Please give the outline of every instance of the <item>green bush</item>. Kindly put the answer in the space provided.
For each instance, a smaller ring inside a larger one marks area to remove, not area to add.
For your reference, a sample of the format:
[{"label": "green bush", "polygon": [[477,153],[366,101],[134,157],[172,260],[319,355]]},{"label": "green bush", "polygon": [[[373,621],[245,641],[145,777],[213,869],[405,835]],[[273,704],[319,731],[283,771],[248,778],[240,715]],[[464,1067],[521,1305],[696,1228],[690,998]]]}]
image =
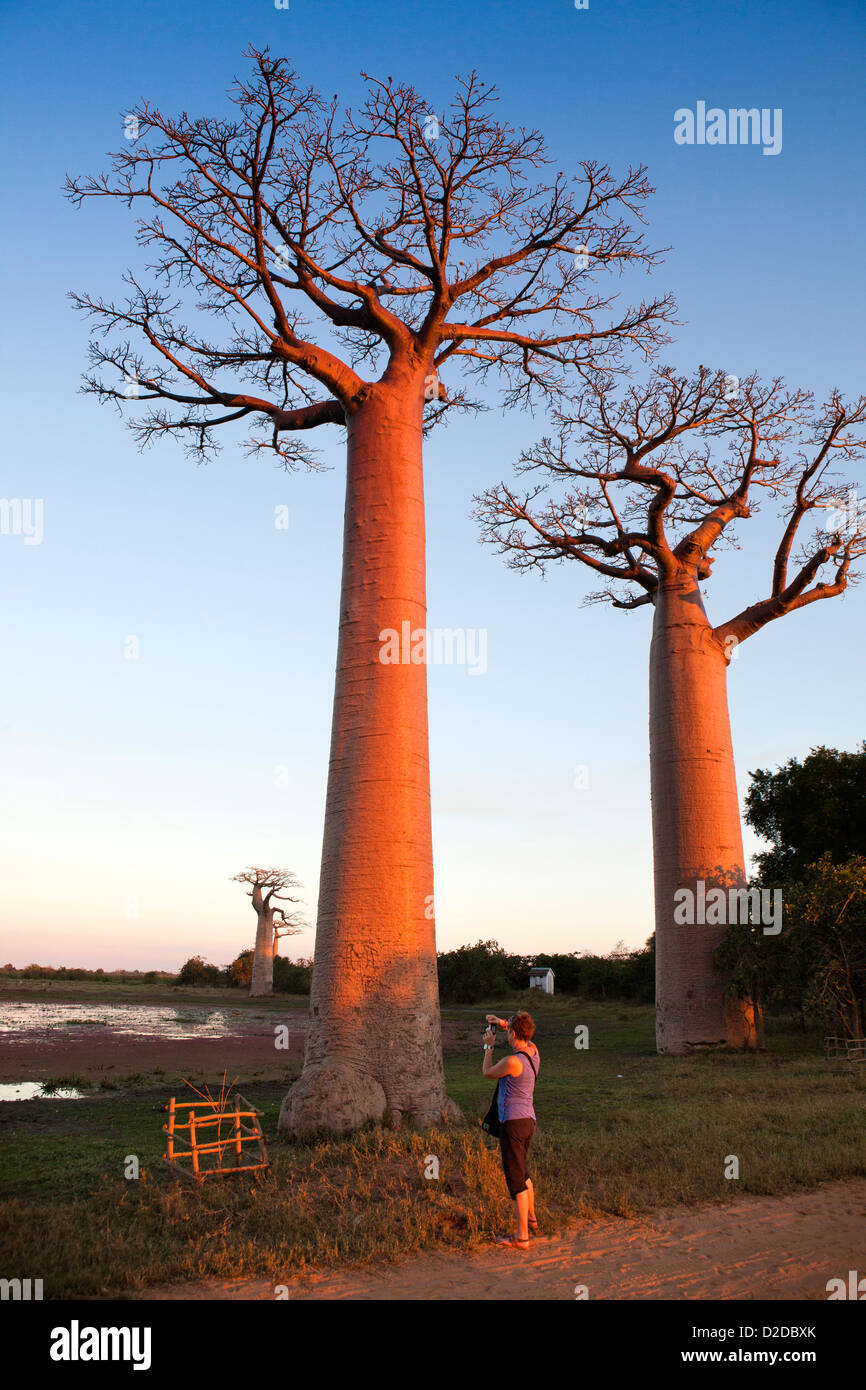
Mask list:
[{"label": "green bush", "polygon": [[[273,986],[275,992],[302,995],[310,994],[310,987],[312,962],[307,960],[292,961],[278,955],[273,960]],[[242,950],[227,968],[227,981],[231,987],[249,989],[251,983],[254,954],[254,949]]]},{"label": "green bush", "polygon": [[512,991],[526,990],[529,986],[529,972],[534,966],[553,969],[556,994],[576,994],[596,1000],[625,1000],[641,1003],[652,1003],[654,999],[654,940],[652,936],[643,948],[635,951],[614,950],[606,956],[584,955],[578,952],[527,956],[506,953],[495,941],[481,942],[438,955],[440,998],[447,1003],[473,1003]]},{"label": "green bush", "polygon": [[461,947],[453,951],[438,954],[438,966],[440,997],[447,1002],[470,1004],[504,993],[508,988],[505,970],[506,954],[495,942],[489,941]]},{"label": "green bush", "polygon": [[254,954],[254,950],[250,948],[240,952],[227,968],[228,985],[234,987],[249,989],[251,983]]},{"label": "green bush", "polygon": [[297,995],[308,995],[310,991],[312,970],[312,961],[303,959],[295,962],[280,956],[274,958],[273,971],[273,982],[275,992]]},{"label": "green bush", "polygon": [[146,972],[121,970],[106,972],[101,968],[96,970],[82,968],[41,966],[35,963],[18,969],[10,963],[0,966],[0,977],[16,979],[41,979],[61,981],[98,981],[102,983],[153,983],[166,981],[173,982],[174,976],[169,972],[153,970]]},{"label": "green bush", "polygon": [[227,983],[227,972],[207,962],[200,956],[193,956],[186,961],[175,980],[175,984],[179,986],[218,986]]}]

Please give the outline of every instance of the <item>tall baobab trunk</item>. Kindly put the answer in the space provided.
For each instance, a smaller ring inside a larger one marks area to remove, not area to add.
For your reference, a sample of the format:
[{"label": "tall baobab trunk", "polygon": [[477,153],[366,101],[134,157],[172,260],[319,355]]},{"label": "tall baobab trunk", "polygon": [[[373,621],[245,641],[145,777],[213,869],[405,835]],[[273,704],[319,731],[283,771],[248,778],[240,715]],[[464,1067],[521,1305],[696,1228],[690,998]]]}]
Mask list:
[{"label": "tall baobab trunk", "polygon": [[257,905],[253,899],[257,914],[257,927],[251,980],[250,997],[269,996],[273,994],[273,961],[275,952],[274,911]]},{"label": "tall baobab trunk", "polygon": [[650,738],[656,934],[656,1034],[659,1053],[688,1053],[696,1048],[721,1045],[757,1046],[755,1007],[726,997],[728,976],[714,964],[713,953],[725,935],[726,925],[678,925],[674,920],[676,890],[687,888],[697,895],[701,879],[706,889],[744,886],[746,879],[726,690],[727,658],[707,619],[696,578],[683,574],[674,582],[661,581],[657,592],[650,659]]},{"label": "tall baobab trunk", "polygon": [[349,422],[346,501],[338,652],[310,1018],[303,1073],[283,1101],[279,1130],[299,1137],[321,1128],[347,1132],[370,1119],[430,1125],[443,1117],[460,1119],[459,1109],[446,1097],[442,1057],[435,941],[425,659],[390,664],[381,660],[384,633],[411,634],[426,628],[425,532],[422,463],[423,372],[377,384]]}]

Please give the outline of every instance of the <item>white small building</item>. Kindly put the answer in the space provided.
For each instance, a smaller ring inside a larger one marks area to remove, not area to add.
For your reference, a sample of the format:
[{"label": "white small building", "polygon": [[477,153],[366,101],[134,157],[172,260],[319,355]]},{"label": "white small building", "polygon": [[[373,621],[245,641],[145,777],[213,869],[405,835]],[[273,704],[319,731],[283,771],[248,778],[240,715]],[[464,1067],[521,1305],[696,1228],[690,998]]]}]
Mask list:
[{"label": "white small building", "polygon": [[530,969],[530,988],[540,989],[547,994],[554,994],[554,973],[552,969],[545,967],[538,967]]}]

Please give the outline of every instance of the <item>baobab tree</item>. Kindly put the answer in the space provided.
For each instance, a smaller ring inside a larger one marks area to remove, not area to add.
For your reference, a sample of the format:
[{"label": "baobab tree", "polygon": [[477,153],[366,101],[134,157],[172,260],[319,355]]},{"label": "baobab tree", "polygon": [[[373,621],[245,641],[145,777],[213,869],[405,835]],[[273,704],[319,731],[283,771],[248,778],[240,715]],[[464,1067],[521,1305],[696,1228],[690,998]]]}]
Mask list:
[{"label": "baobab tree", "polygon": [[[557,432],[520,456],[518,471],[542,478],[525,492],[501,483],[476,500],[483,533],[519,570],[543,569],[552,562],[574,558],[602,579],[603,587],[588,597],[625,610],[653,608],[650,660],[650,751],[655,895],[657,1047],[664,1054],[723,1044],[759,1046],[762,1023],[750,1001],[733,997],[728,974],[714,959],[728,920],[710,890],[721,889],[726,905],[746,881],[727,698],[727,671],[741,644],[773,620],[844,592],[866,547],[865,520],[845,518],[836,467],[863,455],[866,396],[848,406],[836,391],[817,410],[811,395],[751,376],[744,381],[702,368],[690,378],[655,368],[646,383],[620,387],[601,375],[584,381],[569,409],[556,412]],[[715,548],[730,540],[739,523],[755,514],[762,495],[779,504],[783,521],[766,596],[716,626],[707,618],[700,585],[711,577]],[[699,882],[716,910],[692,925],[677,920],[675,895],[685,887],[700,897]]]},{"label": "baobab tree", "polygon": [[257,925],[250,991],[251,997],[270,996],[273,992],[273,961],[278,949],[279,936],[299,934],[305,924],[299,912],[282,908],[280,902],[297,903],[300,899],[283,890],[300,887],[299,881],[291,871],[250,866],[235,876],[231,880],[249,885],[249,893],[257,918]]},{"label": "baobab tree", "polygon": [[[438,374],[447,365],[477,379],[498,373],[506,405],[555,399],[571,370],[617,369],[627,347],[652,354],[673,311],[667,295],[625,307],[596,283],[612,270],[649,270],[657,259],[638,226],[651,189],[642,166],[617,177],[604,165],[585,161],[573,176],[542,173],[548,163],[541,135],[494,120],[495,93],[473,75],[459,83],[448,113],[438,117],[411,87],[371,78],[361,108],[343,115],[300,81],[285,60],[251,50],[252,77],[233,88],[234,119],[168,117],[145,103],[136,108],[137,140],[115,156],[111,174],[68,181],[72,201],[105,197],[144,207],[137,243],[151,251],[150,282],[129,274],[130,297],[117,304],[81,295],[75,301],[99,325],[85,388],[122,407],[145,408],[132,425],[143,444],[163,435],[183,438],[198,456],[216,448],[219,429],[242,420],[252,426],[251,450],[271,450],[288,467],[316,462],[304,440],[316,427],[335,426],[346,431],[347,477],[337,663],[309,1032],[302,1075],[286,1099],[279,1125],[286,1136],[326,1128],[343,1131],[385,1115],[423,1125],[460,1114],[445,1093],[436,972],[425,662],[382,661],[383,634],[426,629],[425,538],[421,435],[451,410],[479,406],[460,390],[447,391]],[[186,292],[197,297],[196,328],[179,317]],[[210,319],[224,336],[202,336]]]}]

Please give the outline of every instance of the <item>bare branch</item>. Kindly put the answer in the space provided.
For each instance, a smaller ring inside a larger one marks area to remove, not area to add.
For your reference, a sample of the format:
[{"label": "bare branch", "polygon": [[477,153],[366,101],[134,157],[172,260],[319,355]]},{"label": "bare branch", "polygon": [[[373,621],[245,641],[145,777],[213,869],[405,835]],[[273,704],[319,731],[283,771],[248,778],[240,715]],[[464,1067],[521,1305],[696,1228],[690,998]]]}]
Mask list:
[{"label": "bare branch", "polygon": [[[808,418],[814,404],[808,392],[787,390],[779,379],[763,384],[754,374],[730,389],[736,378],[701,367],[692,378],[678,377],[668,368],[656,369],[646,383],[621,390],[614,379],[597,372],[590,374],[571,405],[554,413],[560,430],[521,455],[517,470],[542,476],[543,481],[521,499],[503,483],[476,499],[483,539],[496,544],[516,569],[542,568],[554,559],[575,558],[612,582],[589,598],[627,609],[646,605],[658,586],[690,574],[694,583],[711,576],[714,549],[734,524],[755,514],[761,492],[787,507],[787,520],[775,561],[772,595],[714,630],[718,640],[746,637],[777,616],[842,592],[853,581],[852,564],[866,552],[866,514],[852,528],[818,531],[803,554],[795,579],[787,581],[787,567],[793,539],[804,517],[832,505],[840,481],[832,469],[833,461],[857,459],[863,453],[866,397],[848,407],[834,391],[815,421]],[[818,581],[821,569],[834,565],[832,581]],[[644,595],[627,594],[634,584],[644,589]],[[568,484],[566,492],[552,490],[556,481]]]}]

